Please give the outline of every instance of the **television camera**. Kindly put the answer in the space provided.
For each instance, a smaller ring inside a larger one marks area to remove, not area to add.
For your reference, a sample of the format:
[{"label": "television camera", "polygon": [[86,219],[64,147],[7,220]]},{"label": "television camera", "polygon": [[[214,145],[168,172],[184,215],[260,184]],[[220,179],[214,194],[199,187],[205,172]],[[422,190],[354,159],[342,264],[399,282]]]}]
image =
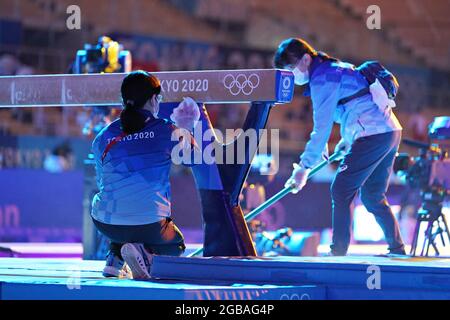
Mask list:
[{"label": "television camera", "polygon": [[421,252],[421,256],[428,256],[430,247],[432,246],[437,256],[439,252],[436,241],[439,237],[443,245],[446,246],[445,235],[450,244],[450,234],[445,216],[442,211],[446,198],[449,194],[450,188],[450,160],[448,148],[445,141],[450,141],[450,117],[436,117],[429,127],[428,134],[431,143],[427,143],[419,142],[407,139],[402,140],[404,144],[419,149],[419,155],[415,158],[406,153],[402,153],[397,156],[394,165],[395,174],[404,176],[406,181],[411,188],[416,188],[420,190],[421,202],[421,206],[417,213],[417,222],[415,228],[414,235],[411,247],[411,255],[415,256],[418,245],[419,236],[422,223],[426,223],[426,228]]},{"label": "television camera", "polygon": [[[95,73],[122,73],[131,71],[132,59],[131,54],[128,50],[124,50],[122,45],[106,36],[100,36],[96,45],[85,44],[83,49],[77,51],[76,57],[71,71],[76,74]],[[89,136],[94,136],[118,116],[119,112],[117,109],[109,106],[99,106],[87,108],[87,118],[82,130],[83,134]]]}]

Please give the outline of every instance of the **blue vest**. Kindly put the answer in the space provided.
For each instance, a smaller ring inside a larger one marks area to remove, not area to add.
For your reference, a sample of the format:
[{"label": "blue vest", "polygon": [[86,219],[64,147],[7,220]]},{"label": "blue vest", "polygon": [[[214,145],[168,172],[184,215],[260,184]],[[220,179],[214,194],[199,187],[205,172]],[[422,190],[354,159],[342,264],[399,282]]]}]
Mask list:
[{"label": "blue vest", "polygon": [[93,197],[91,217],[101,222],[116,225],[142,225],[156,222],[171,215],[171,201],[169,176],[171,164],[171,151],[178,141],[171,141],[172,132],[176,128],[166,120],[153,118],[150,112],[142,111],[146,115],[151,117],[144,129],[136,133],[128,135],[122,138],[110,148],[102,161],[102,156],[109,142],[122,134],[120,127],[120,120],[116,120],[102,130],[94,140],[92,146],[95,162],[99,192]]}]

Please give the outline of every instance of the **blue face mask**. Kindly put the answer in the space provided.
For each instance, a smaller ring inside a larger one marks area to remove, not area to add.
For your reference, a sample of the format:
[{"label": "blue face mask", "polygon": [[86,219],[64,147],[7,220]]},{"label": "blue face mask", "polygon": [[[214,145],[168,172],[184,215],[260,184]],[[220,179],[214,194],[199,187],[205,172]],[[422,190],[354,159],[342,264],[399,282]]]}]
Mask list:
[{"label": "blue face mask", "polygon": [[300,71],[298,67],[296,66],[292,71],[294,75],[294,81],[296,85],[304,85],[309,82],[309,76],[308,72],[304,72]]}]

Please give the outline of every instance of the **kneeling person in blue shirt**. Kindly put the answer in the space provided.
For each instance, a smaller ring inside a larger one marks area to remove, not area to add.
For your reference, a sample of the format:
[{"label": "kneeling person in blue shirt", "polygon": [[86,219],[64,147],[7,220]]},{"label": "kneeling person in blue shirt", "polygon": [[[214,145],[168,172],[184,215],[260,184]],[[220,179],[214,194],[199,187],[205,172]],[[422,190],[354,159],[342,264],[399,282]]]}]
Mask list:
[{"label": "kneeling person in blue shirt", "polygon": [[[171,200],[169,175],[171,164],[171,151],[178,141],[172,141],[172,135],[178,128],[169,121],[157,117],[159,109],[161,87],[160,82],[156,77],[144,71],[134,71],[125,77],[121,86],[121,93],[124,107],[119,119],[104,128],[96,137],[93,143],[93,147],[99,191],[93,198],[91,214],[95,225],[99,231],[111,240],[107,261],[103,272],[104,276],[119,276],[125,263],[130,267],[134,279],[149,279],[153,254],[180,256],[185,250],[183,235],[171,219]],[[182,128],[191,131],[198,117],[190,122],[190,128]],[[190,103],[192,108],[199,108],[195,103]],[[199,116],[199,111],[195,110],[195,114]]]}]

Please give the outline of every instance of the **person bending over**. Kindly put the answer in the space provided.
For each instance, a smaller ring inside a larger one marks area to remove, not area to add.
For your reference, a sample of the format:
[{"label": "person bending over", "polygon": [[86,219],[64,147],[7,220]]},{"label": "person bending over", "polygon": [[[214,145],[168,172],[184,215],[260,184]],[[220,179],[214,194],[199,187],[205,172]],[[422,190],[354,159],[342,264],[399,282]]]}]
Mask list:
[{"label": "person bending over", "polygon": [[305,92],[310,95],[313,106],[313,118],[314,126],[308,142],[298,164],[294,164],[294,170],[285,185],[294,185],[296,192],[304,187],[311,168],[320,162],[330,136],[334,122],[340,124],[341,139],[335,150],[344,150],[344,155],[331,187],[333,215],[333,235],[330,255],[346,255],[350,243],[351,229],[351,217],[350,206],[359,189],[362,202],[369,212],[375,215],[376,220],[383,230],[391,254],[406,254],[397,222],[386,199],[386,193],[395,157],[401,138],[402,127],[391,109],[392,101],[379,102],[379,97],[372,92],[372,87],[367,93],[344,102],[340,99],[347,98],[369,86],[368,80],[351,64],[346,63],[317,51],[303,39],[291,38],[283,41],[279,46],[274,57],[275,68],[288,69],[294,73],[296,85],[310,85]]}]

